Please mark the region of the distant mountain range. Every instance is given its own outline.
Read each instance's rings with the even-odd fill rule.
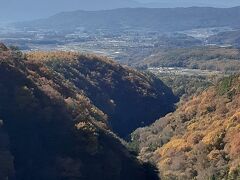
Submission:
[[[227,0],[210,0],[212,1],[204,0],[199,1],[189,0],[173,0],[169,1],[165,0],[157,0],[153,1],[143,0],[100,0],[102,1],[96,0],[70,0],[72,1],[64,0],[34,0],[36,1],[28,0],[11,0],[10,2],[5,0],[6,1],[1,1],[0,12],[0,22],[6,21],[11,22],[15,21],[30,20],[34,19],[47,17],[57,13],[65,11],[84,10],[90,11],[103,10],[107,10],[111,9],[132,7],[137,8],[135,7],[156,8],[164,8],[187,7],[197,6],[200,7],[219,7],[223,8],[230,7],[239,6],[240,2],[237,0],[225,1]]]
[[[96,0],[70,0],[72,1],[66,0],[34,0],[36,1],[28,0],[12,0],[10,4],[9,1],[3,2],[1,2],[0,13],[0,20],[3,21],[15,21],[30,20],[40,18],[47,17],[60,12],[67,11],[72,11],[81,9],[82,10],[91,10],[91,11],[111,9],[117,8],[136,7],[140,6],[140,3],[136,2],[132,0],[100,0],[102,1]]]
[[[240,25],[240,7],[228,8],[216,8],[194,7],[189,8],[156,8],[152,9],[148,8],[125,8],[112,10],[92,11],[81,11],[65,12],[57,14],[46,19],[39,20],[23,23],[18,23],[17,27],[41,28],[63,30],[73,30],[80,27],[89,30],[103,29],[114,30],[119,30],[128,28],[131,29],[144,29],[162,31],[176,31],[192,29],[196,28],[217,27],[230,26],[228,27],[238,28]]]
[[[166,0],[155,0],[155,2],[146,3],[145,6],[145,7],[168,8],[173,7],[171,8],[178,7],[191,7],[195,6],[200,7],[213,7],[224,8],[238,6],[240,5],[240,2],[237,0],[233,0],[229,1],[225,0],[210,0],[212,1],[206,0],[197,1],[189,0],[170,0],[172,1]],[[144,2],[146,1],[141,1]]]

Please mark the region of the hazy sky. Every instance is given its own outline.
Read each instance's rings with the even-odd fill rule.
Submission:
[[[202,2],[205,3],[209,2],[210,3],[216,4],[220,3],[222,5],[224,3],[225,3],[227,7],[229,3],[230,4],[240,5],[240,4],[239,0],[136,0],[136,1],[144,3],[155,2],[161,3],[163,2],[167,2],[171,3],[171,2],[175,3],[173,2],[182,3],[186,3],[186,2],[194,4],[192,5],[197,4]]]
[[[154,4],[161,7],[181,7],[198,6],[202,6],[219,7],[227,7],[240,6],[240,0],[135,0],[141,3],[150,3],[155,2]]]
[[[6,21],[17,21],[34,19],[39,18],[44,18],[55,14],[64,11],[81,10],[93,10],[110,9],[126,7],[179,7],[200,6],[223,7],[227,7],[240,6],[240,0],[0,0],[0,23]],[[149,3],[154,2],[156,3]]]

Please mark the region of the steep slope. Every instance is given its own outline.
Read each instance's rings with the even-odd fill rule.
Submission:
[[[34,62],[39,62],[45,64],[57,73],[62,75],[67,80],[75,85],[78,89],[82,90],[93,103],[97,107],[107,114],[109,118],[108,122],[113,131],[122,137],[126,137],[134,130],[139,127],[149,125],[157,119],[174,110],[174,103],[177,102],[177,98],[173,94],[171,90],[158,79],[153,76],[144,74],[120,65],[105,57],[100,57],[88,55],[82,55],[77,53],[55,52],[50,53],[48,52],[36,52],[27,54],[27,60]]]
[[[22,56],[21,52],[7,50],[3,44],[0,49],[0,161],[0,178],[14,180],[57,180],[61,179],[68,180],[72,180],[81,179],[85,180],[101,179],[106,180],[119,179],[157,179],[157,177],[148,165],[142,164],[133,157],[113,134],[109,130],[107,124],[107,119],[103,112],[93,105],[83,92],[79,91],[74,85],[66,80],[60,75],[49,69],[42,63],[27,61]]]
[[[240,146],[239,142],[240,112],[240,76],[233,76],[224,79],[217,85],[208,89],[200,95],[195,97],[179,106],[178,110],[157,121],[152,125],[145,128],[139,129],[132,134],[133,145],[138,148],[140,154],[140,158],[145,161],[149,160],[158,166],[163,179],[212,179],[239,179],[240,175],[239,166],[240,168]]]

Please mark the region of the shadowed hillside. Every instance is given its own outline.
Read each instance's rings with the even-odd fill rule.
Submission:
[[[75,53],[57,52],[48,53],[46,52],[36,52],[27,54],[27,59],[30,61],[46,64],[48,68],[61,75],[67,80],[72,83],[88,97],[93,103],[97,107],[107,114],[109,118],[108,122],[113,131],[122,137],[125,137],[138,127],[149,125],[157,119],[174,110],[174,103],[177,102],[177,98],[173,95],[172,91],[157,78],[153,76],[144,74],[120,65],[104,57],[99,57],[91,55],[83,55]]]
[[[101,110],[94,106],[84,93],[77,88],[70,82],[64,79],[62,75],[51,70],[41,63],[26,60],[21,52],[8,50],[3,44],[0,47],[0,179],[21,180],[57,180],[61,179],[68,180],[84,179],[88,180],[99,179],[107,180],[118,179],[141,179],[145,180],[150,179],[158,179],[154,171],[149,165],[141,163],[132,156],[109,129],[107,123],[107,118]]]

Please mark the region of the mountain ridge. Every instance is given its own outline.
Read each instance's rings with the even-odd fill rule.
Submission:
[[[66,0],[58,0],[60,1],[52,0],[48,1],[44,0],[38,2],[34,2],[29,0],[22,0],[21,2],[16,0],[12,0],[9,4],[3,1],[0,8],[0,20],[3,21],[12,21],[12,22],[16,21],[29,20],[34,19],[43,18],[62,11],[71,11],[79,9],[88,10],[95,10],[112,9],[128,7],[145,7],[152,8],[156,7],[160,8],[177,7],[190,7],[194,6],[205,7],[232,7],[240,5],[238,0],[233,0],[227,3],[224,0],[220,1],[213,0],[210,2],[205,0],[200,2],[198,2],[191,0],[186,0],[182,1],[176,0],[172,0],[171,2],[164,0],[156,1],[152,3],[149,1],[124,0],[120,1],[121,0],[106,0],[102,1],[92,0],[71,0],[71,4]],[[7,13],[11,10],[11,14]]]
[[[129,29],[147,29],[150,31],[158,31],[162,32],[171,31],[179,31],[197,28],[201,28],[218,27],[228,26],[234,28],[238,28],[240,25],[236,19],[240,15],[239,11],[240,7],[226,8],[194,7],[189,8],[124,8],[112,10],[92,11],[82,11],[66,12],[54,15],[46,19],[22,23],[17,23],[16,25],[17,27],[42,28],[60,30],[67,30],[74,31],[80,27],[88,31],[92,31],[98,29],[104,29],[114,31],[119,31]]]
[[[19,51],[9,49],[5,46],[0,44],[0,116],[0,179],[21,180],[33,179],[37,180],[48,179],[55,180],[64,179],[68,180],[79,179],[93,180],[94,179],[140,179],[144,180],[151,179],[158,179],[153,166],[138,161],[134,155],[130,153],[115,134],[110,129],[107,122],[107,116],[92,103],[86,95],[60,74],[55,72],[39,61],[31,61],[26,59],[26,56]],[[67,54],[61,58],[74,57]]]
[[[121,137],[125,138],[134,130],[138,127],[150,124],[156,119],[174,110],[174,103],[176,103],[178,99],[173,95],[172,91],[157,78],[120,65],[112,60],[105,57],[100,57],[92,55],[82,55],[78,53],[54,52],[35,52],[31,53],[27,53],[27,60],[35,62],[41,62],[56,73],[60,74],[68,81],[74,84],[78,88],[100,109],[109,116],[109,123],[115,133],[117,133]]]

